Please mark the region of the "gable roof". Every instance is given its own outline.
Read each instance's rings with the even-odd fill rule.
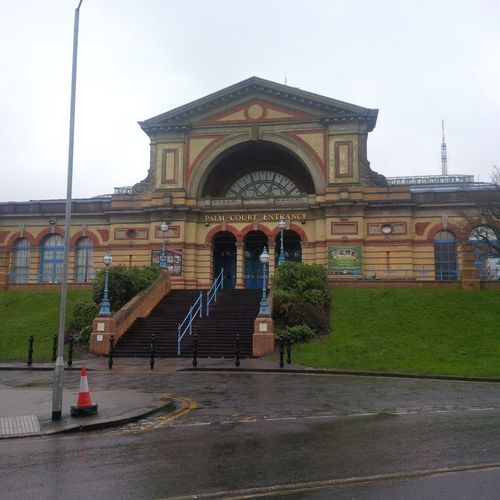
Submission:
[[[217,112],[218,108],[242,100],[245,96],[265,98],[267,96],[286,104],[304,109],[314,113],[325,123],[353,121],[366,121],[369,125],[369,131],[374,128],[379,110],[366,108],[326,97],[296,88],[255,77],[252,77],[179,107],[138,123],[147,134],[152,133],[172,130],[190,130],[193,119],[200,115],[205,115],[211,111]]]

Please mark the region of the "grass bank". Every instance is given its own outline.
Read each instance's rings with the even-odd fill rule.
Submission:
[[[0,362],[27,360],[28,339],[31,334],[35,337],[33,358],[34,362],[50,361],[52,356],[53,335],[58,332],[59,324],[60,292],[1,292],[0,297]],[[90,291],[69,291],[68,300],[66,320],[67,325],[71,319],[74,302],[80,298],[92,296]]]
[[[500,291],[433,290],[405,289],[336,289],[332,292],[331,335],[318,341],[293,347],[293,361],[312,367],[422,374],[491,377],[500,377]]]

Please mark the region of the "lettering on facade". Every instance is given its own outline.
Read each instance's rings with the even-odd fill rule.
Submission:
[[[303,212],[291,213],[283,213],[275,212],[277,213],[235,214],[210,214],[205,215],[203,221],[210,223],[217,223],[228,222],[232,223],[243,222],[277,222],[281,219],[300,222],[307,220],[307,213]]]

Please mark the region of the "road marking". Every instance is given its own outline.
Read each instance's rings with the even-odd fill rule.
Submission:
[[[309,482],[282,484],[277,485],[236,490],[227,490],[208,493],[197,493],[185,496],[168,497],[164,497],[160,500],[174,500],[203,499],[207,498],[216,499],[236,500],[251,499],[260,497],[277,496],[293,493],[302,493],[332,489],[339,487],[352,486],[362,484],[395,480],[405,480],[444,475],[462,472],[495,470],[500,468],[500,463],[491,463],[432,469],[427,469],[408,472],[404,472],[342,478]]]

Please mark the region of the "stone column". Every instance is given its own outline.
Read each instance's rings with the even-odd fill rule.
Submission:
[[[8,286],[9,276],[9,251],[3,249],[0,253],[0,291],[6,291]]]
[[[275,265],[276,258],[276,250],[275,246],[271,240],[268,241],[269,254],[270,258],[269,259],[268,271],[269,275],[268,278],[268,286],[269,288],[270,278],[274,275],[276,264]]]
[[[274,322],[271,316],[259,316],[254,320],[253,348],[252,352],[253,356],[263,356],[274,352],[275,341],[274,328]]]
[[[244,244],[241,242],[237,242],[236,245],[236,289],[244,289]]]
[[[465,289],[476,290],[480,290],[480,281],[475,263],[475,259],[474,250],[471,244],[466,243],[459,246],[461,253],[462,259],[461,282],[461,287]]]

